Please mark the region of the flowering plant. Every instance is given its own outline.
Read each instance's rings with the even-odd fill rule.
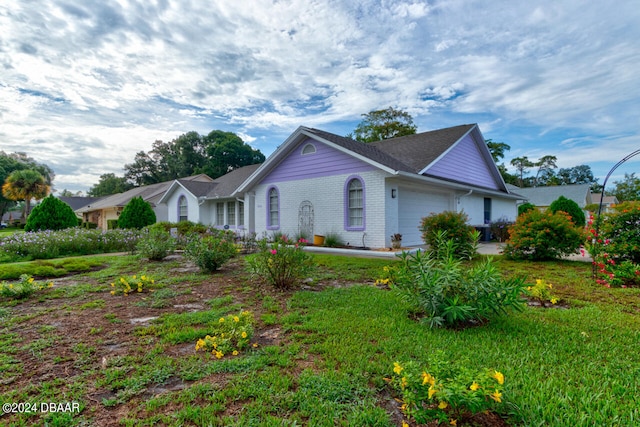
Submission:
[[[133,275],[128,278],[124,276],[120,277],[118,281],[111,283],[112,289],[110,293],[113,295],[123,294],[127,297],[129,293],[136,291],[141,294],[144,291],[145,287],[148,288],[156,282],[151,278],[145,275]]]
[[[36,282],[32,276],[24,274],[20,276],[20,281],[13,283],[8,283],[4,281],[0,282],[0,296],[10,299],[26,299],[34,293],[48,287],[53,287],[53,282],[49,282],[45,284]]]
[[[546,306],[547,301],[552,304],[556,304],[558,302],[558,298],[551,293],[551,289],[553,289],[553,285],[551,283],[547,283],[541,279],[536,279],[536,284],[526,287],[526,292],[527,296],[540,302],[541,306]]]
[[[230,231],[219,231],[212,235],[207,235],[201,236],[194,233],[190,234],[187,238],[187,244],[185,248],[184,255],[198,266],[203,272],[213,272],[217,270],[237,253],[237,248],[235,244],[235,234]]]
[[[212,334],[198,340],[195,347],[196,351],[205,351],[209,352],[219,359],[229,354],[234,355],[238,355],[243,349],[247,348],[253,335],[254,329],[254,318],[252,313],[248,311],[243,311],[237,315],[230,315],[225,317],[221,317],[217,322],[212,325]]]
[[[455,425],[462,416],[467,413],[475,414],[497,408],[503,401],[503,389],[505,378],[501,372],[490,369],[476,371],[448,362],[443,361],[439,356],[432,356],[432,360],[424,367],[413,361],[405,363],[394,362],[393,376],[387,381],[401,393],[401,410],[409,419],[413,419],[419,424],[426,424],[434,420]]]
[[[265,238],[257,242],[258,249],[257,253],[248,258],[248,265],[251,272],[254,276],[261,277],[271,285],[278,288],[288,288],[292,286],[313,270],[314,266],[313,261],[313,257],[309,254],[303,251],[303,247],[306,245],[307,241],[301,238],[298,242],[292,243],[280,240],[269,244]]]

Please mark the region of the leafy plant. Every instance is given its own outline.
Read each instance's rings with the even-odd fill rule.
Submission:
[[[195,348],[196,352],[200,350],[210,352],[218,359],[222,358],[226,355],[237,355],[243,350],[247,348],[253,336],[254,330],[254,317],[252,313],[248,311],[243,311],[237,315],[230,315],[225,317],[221,317],[218,321],[211,325],[212,333],[197,341]]]
[[[143,256],[153,261],[159,261],[163,259],[173,252],[176,246],[175,239],[170,234],[170,233],[160,228],[154,227],[155,228],[150,228],[143,233],[136,246],[137,251]]]
[[[536,209],[536,206],[533,204],[528,202],[518,205],[518,216],[522,215]]]
[[[118,281],[111,283],[112,289],[110,293],[113,295],[117,295],[122,294],[126,296],[130,293],[135,292],[141,293],[146,289],[155,284],[154,279],[145,275],[133,275],[128,278],[124,276],[120,277]]]
[[[201,236],[197,234],[193,233],[187,237],[187,244],[185,248],[184,255],[198,266],[203,272],[213,272],[217,270],[237,253],[237,248],[234,242],[234,233],[229,231],[223,232],[221,231],[215,235],[207,235]]]
[[[333,248],[343,246],[345,245],[344,241],[338,233],[334,232],[330,232],[325,235],[324,243],[323,246],[327,247],[331,247]]]
[[[68,204],[50,194],[49,196],[43,199],[41,203],[34,207],[26,222],[25,231],[56,230],[61,230],[78,226],[78,219],[72,209]]]
[[[575,226],[569,214],[562,211],[554,213],[547,211],[532,210],[518,217],[515,224],[510,229],[510,237],[504,249],[504,253],[508,258],[515,259],[546,260],[554,259],[577,252],[586,239],[586,235],[582,228]]]
[[[446,231],[447,240],[453,241],[454,252],[457,257],[471,259],[477,254],[477,245],[479,238],[479,233],[472,226],[468,224],[468,216],[463,212],[446,211],[439,213],[433,213],[426,217],[422,218],[420,229],[421,229],[423,241],[436,251],[440,250],[439,245],[445,244],[446,240],[437,238],[441,232]]]
[[[560,211],[568,213],[571,217],[574,224],[579,227],[584,227],[586,224],[586,220],[585,215],[583,211],[576,202],[563,196],[561,196],[550,204],[549,210],[554,213]]]
[[[476,323],[487,320],[492,316],[507,313],[509,309],[522,310],[524,301],[521,296],[526,286],[522,278],[514,278],[504,279],[489,257],[469,268],[455,257],[455,243],[452,239],[443,242],[445,233],[441,232],[437,236],[439,250],[427,252],[419,251],[414,254],[402,253],[400,266],[391,271],[386,272],[384,280],[411,306],[416,313],[425,316],[425,320],[431,327],[454,326],[471,322]]]
[[[54,286],[52,282],[45,284],[35,281],[33,277],[29,275],[24,274],[20,276],[20,281],[14,283],[0,282],[0,296],[9,299],[26,299],[36,292],[46,288]]]
[[[452,361],[444,361],[440,353],[436,353],[428,364],[423,367],[412,361],[403,363],[395,362],[391,382],[397,391],[401,393],[402,411],[409,418],[422,425],[435,420],[441,423],[456,425],[458,420],[468,413],[475,414],[495,409],[503,404],[504,376],[501,372],[491,369],[473,370]]]
[[[300,242],[293,244],[287,244],[279,241],[270,244],[266,239],[262,239],[257,242],[258,248],[258,252],[247,259],[250,272],[255,276],[261,278],[274,287],[283,289],[291,287],[314,269],[313,256],[303,251],[303,246],[307,243],[302,238]]]
[[[142,197],[138,196],[132,198],[127,204],[118,218],[118,227],[124,229],[133,228],[140,229],[156,222],[156,216],[150,204],[142,199]]]
[[[536,279],[536,284],[526,287],[526,294],[529,298],[537,300],[542,306],[546,306],[547,302],[554,304],[558,303],[558,298],[551,293],[553,286],[551,283],[547,283],[541,279]]]

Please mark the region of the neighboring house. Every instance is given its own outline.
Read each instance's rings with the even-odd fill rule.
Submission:
[[[585,206],[593,203],[592,194],[590,188],[591,184],[577,184],[575,185],[543,186],[539,187],[530,187],[520,188],[515,186],[509,185],[511,192],[522,196],[518,203],[521,204],[527,202],[531,203],[541,210],[547,209],[553,201],[557,200],[561,196],[574,201],[584,210]]]
[[[69,205],[76,214],[77,218],[82,218],[82,214],[78,213],[77,210],[86,206],[97,202],[103,198],[101,197],[82,197],[78,196],[64,197],[60,196],[59,199]]]
[[[247,230],[246,219],[252,220],[252,211],[245,209],[244,200],[236,195],[236,189],[253,173],[257,170],[260,164],[256,164],[239,168],[209,182],[192,181],[181,179],[173,181],[158,203],[167,206],[167,213],[168,221],[175,222],[186,220],[207,225],[235,230],[241,232]]]
[[[304,127],[299,128],[225,200],[243,201],[245,228],[258,234],[280,232],[293,236],[303,234],[307,236],[335,233],[347,244],[377,248],[389,247],[392,234],[401,233],[404,246],[423,244],[419,227],[422,217],[444,211],[464,211],[469,217],[470,224],[481,227],[499,218],[514,220],[517,215],[516,203],[519,197],[509,192],[494,162],[477,124],[469,124],[366,144],[320,130]],[[176,196],[162,198],[169,204],[169,212],[179,212]],[[180,192],[174,183],[174,192]]]
[[[168,220],[167,205],[158,203],[167,190],[173,184],[173,180],[165,182],[139,187],[120,193],[105,197],[93,203],[87,205],[76,210],[75,212],[82,215],[83,221],[96,223],[101,230],[108,230],[108,220],[117,220],[121,212],[131,199],[138,196],[150,203],[155,213],[158,222]],[[209,183],[213,181],[211,178],[204,174],[184,178],[180,181],[198,183]]]
[[[616,204],[620,203],[619,202],[616,196],[607,196],[605,195],[602,201],[602,212],[610,212]],[[591,197],[592,203],[599,205],[602,197],[602,193],[591,193]]]

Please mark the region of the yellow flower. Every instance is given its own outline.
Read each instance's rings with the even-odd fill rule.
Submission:
[[[49,289],[50,288],[54,286],[54,283],[53,282],[49,282],[48,285]]]
[[[219,323],[224,323],[225,321],[225,320],[223,317],[219,319]]]
[[[493,373],[493,378],[495,378],[501,386],[502,385],[504,384],[504,375],[501,373],[497,371],[495,371],[494,375]]]
[[[394,370],[393,368],[394,373],[398,374],[398,375],[402,372],[403,368],[398,362],[394,362]]]
[[[239,322],[239,318],[238,316],[234,316],[233,318],[234,322]]]
[[[218,359],[222,359],[220,358],[224,357],[224,353],[220,351],[215,351],[215,357]]]
[[[137,278],[136,275],[133,275],[132,278],[135,279]]]
[[[443,409],[447,408],[448,404],[447,402],[443,401],[441,401],[438,406],[439,409]]]
[[[409,424],[404,421],[402,423],[402,427],[409,427]]]
[[[457,426],[457,421],[458,420],[454,419],[452,420],[451,420],[449,424],[453,426]]]
[[[423,372],[422,375],[422,385],[430,384],[431,386],[435,385],[435,378],[431,375],[429,373]]]
[[[428,391],[428,398],[431,399],[436,392],[437,394],[437,390],[432,386],[431,386]]]
[[[538,285],[539,286],[543,284],[543,281],[540,279],[536,279],[536,285]]]
[[[553,304],[556,304],[558,301],[558,299],[556,298],[551,298],[550,302]]]
[[[497,390],[489,396],[493,399],[493,400],[499,403],[501,402],[501,400],[502,394],[498,391]]]
[[[254,348],[257,348],[259,345],[256,343],[252,344],[253,349]]]
[[[234,350],[232,354],[235,356],[237,356],[239,354],[237,350]]]
[[[244,330],[241,335],[241,336],[243,339],[247,338],[247,334]]]
[[[141,278],[142,281],[146,281],[147,280],[145,275],[142,275]],[[135,279],[135,276],[134,277]]]
[[[388,266],[384,266],[383,269],[383,271],[387,272],[391,271],[390,270]]]
[[[552,289],[553,287],[553,286],[550,282],[548,285],[549,289]]]
[[[479,389],[480,388],[479,384],[474,381],[470,387],[470,390],[475,391]]]
[[[408,381],[406,376],[404,377],[402,377],[401,382],[401,388],[404,389],[405,389],[408,384]]]
[[[12,289],[14,288],[13,284],[9,284],[9,288]]]
[[[34,282],[34,278],[32,277],[31,276],[28,280],[29,285],[30,284]]]
[[[111,291],[110,293],[111,295],[115,295],[117,293],[115,291]]]

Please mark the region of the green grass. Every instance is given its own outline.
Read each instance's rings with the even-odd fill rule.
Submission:
[[[82,258],[66,258],[55,260],[48,260],[46,261],[40,260],[28,262],[20,262],[7,264],[3,264],[0,273],[0,280],[8,280],[17,279],[23,274],[28,274],[37,277],[43,277],[52,278],[64,276],[74,273],[86,272],[104,265],[104,259],[101,257],[84,257]]]

